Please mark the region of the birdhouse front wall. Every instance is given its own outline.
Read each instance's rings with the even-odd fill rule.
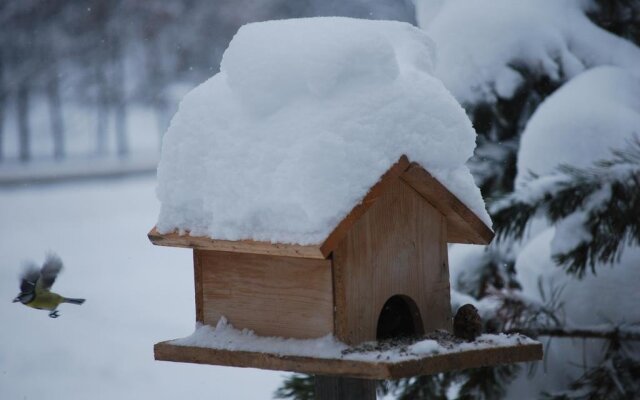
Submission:
[[[390,176],[370,207],[352,223],[328,259],[310,258],[201,249],[194,249],[194,258],[196,289],[196,317],[199,322],[214,326],[223,315],[236,328],[253,330],[257,335],[297,338],[316,338],[331,333],[348,345],[379,339],[379,322],[390,320],[380,318],[384,306],[391,298],[404,300],[414,323],[415,334],[441,329],[451,330],[450,289],[447,250],[447,218],[407,182],[398,176]]]
[[[196,318],[199,322],[214,326],[223,315],[233,326],[239,329],[247,328],[262,336],[275,336],[297,338],[314,338],[333,333],[333,300],[331,260],[298,258],[244,253],[237,253],[195,249],[194,254],[195,277],[196,283]]]
[[[450,291],[447,255],[447,226],[445,217],[403,180],[395,179],[375,203],[352,227],[333,253],[334,280],[336,311],[335,321],[336,337],[349,344],[355,344],[376,339],[378,319],[384,305],[392,296],[399,295],[410,298],[417,307],[424,331],[428,332],[437,329],[451,329]]]

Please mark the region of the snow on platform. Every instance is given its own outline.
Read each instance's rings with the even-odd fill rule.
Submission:
[[[483,334],[473,342],[465,342],[444,331],[433,332],[417,339],[404,339],[365,343],[361,345],[351,347],[337,340],[331,335],[315,339],[290,339],[271,337],[261,337],[246,329],[241,331],[234,328],[223,317],[215,328],[207,325],[198,325],[192,336],[156,344],[154,349],[156,360],[292,371],[325,375],[337,375],[373,379],[392,379],[507,363],[542,360],[542,344],[520,334]]]

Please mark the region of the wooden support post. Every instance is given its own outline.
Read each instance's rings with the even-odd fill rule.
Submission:
[[[347,400],[351,399],[368,400],[376,400],[376,380],[359,379],[334,376],[327,376],[315,375],[315,400]]]

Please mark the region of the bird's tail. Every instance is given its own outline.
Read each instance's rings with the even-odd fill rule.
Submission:
[[[85,301],[85,299],[66,298],[64,298],[63,302],[68,303],[79,305],[83,304]]]

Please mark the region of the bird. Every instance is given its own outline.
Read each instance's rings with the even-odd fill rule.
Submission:
[[[42,268],[38,269],[34,263],[27,266],[21,275],[20,292],[13,302],[19,302],[27,306],[37,309],[50,311],[48,317],[55,318],[60,316],[57,307],[62,303],[67,303],[79,305],[84,303],[86,299],[72,298],[64,297],[50,290],[63,266],[61,259],[56,254],[48,254]]]
[[[482,322],[477,309],[471,304],[465,304],[458,309],[455,316],[453,325],[454,329],[454,336],[455,336],[469,342],[473,341],[482,333]]]

